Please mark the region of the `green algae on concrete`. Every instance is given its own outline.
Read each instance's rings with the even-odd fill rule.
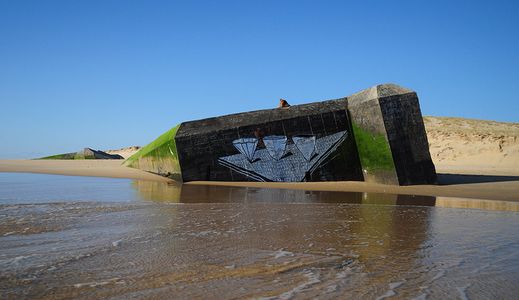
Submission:
[[[91,156],[85,155],[85,153],[81,151],[80,151],[76,153],[74,157],[74,160],[84,160],[95,159],[95,157]]]
[[[394,163],[390,146],[384,134],[372,132],[361,127],[359,125],[352,121],[352,129],[363,173],[364,181],[377,183],[398,185],[398,178],[396,172],[396,168]]]
[[[395,167],[390,147],[388,142],[383,134],[377,133],[372,133],[363,129],[353,122],[352,123],[352,127],[362,167],[366,172],[381,171],[390,171],[395,170]]]
[[[175,180],[181,181],[181,172],[176,145],[175,137],[180,125],[177,125],[160,136],[155,140],[142,148],[136,153],[127,159],[124,164],[126,166],[143,170],[154,173],[171,178]]]
[[[84,152],[80,151],[78,152],[67,153],[55,155],[39,158],[37,159],[42,160],[78,160],[95,159],[95,157],[85,155]]]
[[[40,158],[37,158],[37,160],[72,160],[77,159],[76,156],[77,153],[75,152],[71,152],[73,153],[67,153],[54,155]]]
[[[37,159],[48,160],[86,160],[93,159],[91,160],[100,159],[123,159],[122,155],[114,154],[109,154],[105,152],[98,150],[94,150],[90,148],[85,148],[82,150],[77,152],[67,153],[49,156]]]

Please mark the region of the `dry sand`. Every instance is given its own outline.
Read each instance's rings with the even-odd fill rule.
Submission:
[[[452,172],[461,170],[465,172],[480,174],[498,174],[519,175],[519,123],[509,123],[471,119],[440,117],[423,117],[429,142],[431,156],[437,168],[442,172],[446,171]]]
[[[82,176],[108,177],[117,178],[126,178],[146,180],[161,181],[167,182],[169,179],[143,171],[122,166],[122,160],[0,160],[0,172],[18,172],[37,173]]]
[[[519,201],[519,123],[505,123],[457,118],[425,117],[424,119],[430,146],[430,152],[437,169],[439,185],[393,186],[355,182],[284,183],[236,182],[192,182],[187,184],[196,185],[206,184],[215,185],[239,186],[330,191],[351,191],[408,194]],[[112,177],[159,181],[169,181],[168,179],[142,171],[121,166],[121,160],[0,160],[0,172],[23,172],[86,176]],[[137,151],[137,147],[129,147],[118,150],[111,150],[106,153],[117,154],[127,157]]]

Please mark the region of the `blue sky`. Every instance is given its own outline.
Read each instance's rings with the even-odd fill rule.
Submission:
[[[26,158],[80,150],[84,147],[103,149],[146,144],[176,124],[184,121],[237,112],[275,107],[280,97],[286,98],[292,105],[345,96],[376,84],[390,82],[399,84],[418,91],[423,115],[451,116],[519,122],[519,17],[519,1],[181,1],[0,1],[0,158]]]

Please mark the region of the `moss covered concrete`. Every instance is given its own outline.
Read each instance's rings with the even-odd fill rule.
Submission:
[[[380,170],[387,171],[394,170],[395,168],[390,147],[384,135],[376,133],[372,133],[362,128],[353,122],[352,123],[352,127],[361,163],[363,169],[368,171],[375,171]]]
[[[124,165],[129,167],[141,169],[150,172],[169,177],[176,180],[181,180],[181,172],[175,139],[178,130],[181,125],[177,125],[160,136],[155,140],[142,148],[136,153],[130,157],[125,161]]]
[[[43,160],[67,160],[82,159],[80,158],[76,158],[76,152],[71,152],[73,153],[67,153],[54,155],[40,158],[38,158],[36,159]]]

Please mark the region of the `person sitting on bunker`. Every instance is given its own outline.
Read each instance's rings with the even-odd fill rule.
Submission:
[[[290,105],[286,100],[281,98],[279,102],[278,108],[285,108],[290,107]]]

